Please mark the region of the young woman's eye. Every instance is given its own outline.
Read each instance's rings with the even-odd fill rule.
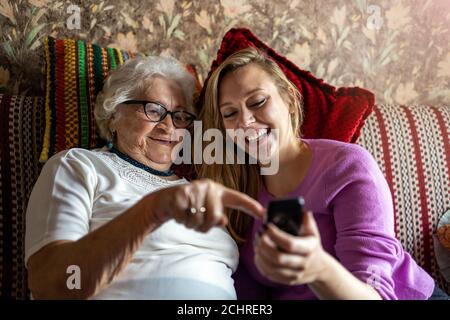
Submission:
[[[262,98],[264,99],[260,99],[251,105],[253,106],[251,107],[260,107],[260,106],[264,105],[264,104],[267,100],[267,98]]]
[[[222,114],[223,118],[229,118],[236,114],[236,112],[234,111],[232,112],[227,112]]]

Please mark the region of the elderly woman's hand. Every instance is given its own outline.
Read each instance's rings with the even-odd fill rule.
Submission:
[[[148,211],[155,222],[159,225],[172,218],[188,227],[201,232],[206,232],[211,228],[215,226],[225,226],[228,222],[226,215],[223,213],[225,208],[239,209],[257,219],[262,219],[266,210],[255,200],[247,195],[231,189],[207,179],[194,181],[194,182],[165,189],[152,193],[147,197],[148,207]]]
[[[319,280],[324,272],[326,264],[326,253],[322,247],[319,232],[313,216],[311,212],[305,212],[302,227],[298,236],[293,236],[281,230],[271,223],[268,224],[267,230],[255,239],[255,263],[260,273],[269,279],[275,282],[287,285],[299,285],[313,282]]]

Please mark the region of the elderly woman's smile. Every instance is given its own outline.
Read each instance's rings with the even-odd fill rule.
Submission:
[[[172,140],[169,138],[164,139],[164,138],[161,139],[150,137],[149,138],[164,146],[171,147],[177,142],[176,140]]]
[[[185,96],[181,87],[176,81],[160,76],[155,76],[144,81],[144,88],[133,95],[133,99],[127,101],[120,106],[111,121],[110,128],[114,135],[114,144],[117,149],[138,161],[155,169],[163,171],[169,169],[172,163],[171,155],[173,149],[181,139],[181,135],[173,123],[183,125],[182,120],[178,114],[187,112]]]

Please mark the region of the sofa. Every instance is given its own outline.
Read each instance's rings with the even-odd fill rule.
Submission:
[[[450,287],[441,274],[436,254],[437,248],[440,244],[435,235],[439,220],[450,207],[450,106],[427,106],[375,105],[364,121],[358,138],[355,142],[367,149],[374,157],[388,181],[393,196],[395,229],[396,234],[404,247],[425,270],[429,272],[440,286],[449,292]],[[51,131],[48,126],[49,111],[46,102],[52,93],[47,91],[45,97],[31,97],[0,95],[0,298],[5,299],[28,299],[30,294],[27,284],[27,273],[24,264],[25,213],[30,193],[44,163],[50,155],[48,142],[54,137],[56,131]],[[88,135],[95,135],[95,128],[87,126]],[[71,142],[71,132],[67,131],[65,142]],[[85,148],[94,148],[96,144],[86,143]],[[52,153],[62,150],[64,146],[59,149],[53,147]],[[64,128],[58,127],[56,129],[64,132]],[[106,70],[99,70],[104,74]],[[51,80],[47,75],[47,82]]]

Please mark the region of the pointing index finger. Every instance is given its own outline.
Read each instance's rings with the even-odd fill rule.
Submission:
[[[246,213],[256,219],[261,219],[264,217],[265,211],[264,207],[257,201],[249,196],[240,192],[227,188],[222,189],[222,202],[225,207],[244,211]]]

